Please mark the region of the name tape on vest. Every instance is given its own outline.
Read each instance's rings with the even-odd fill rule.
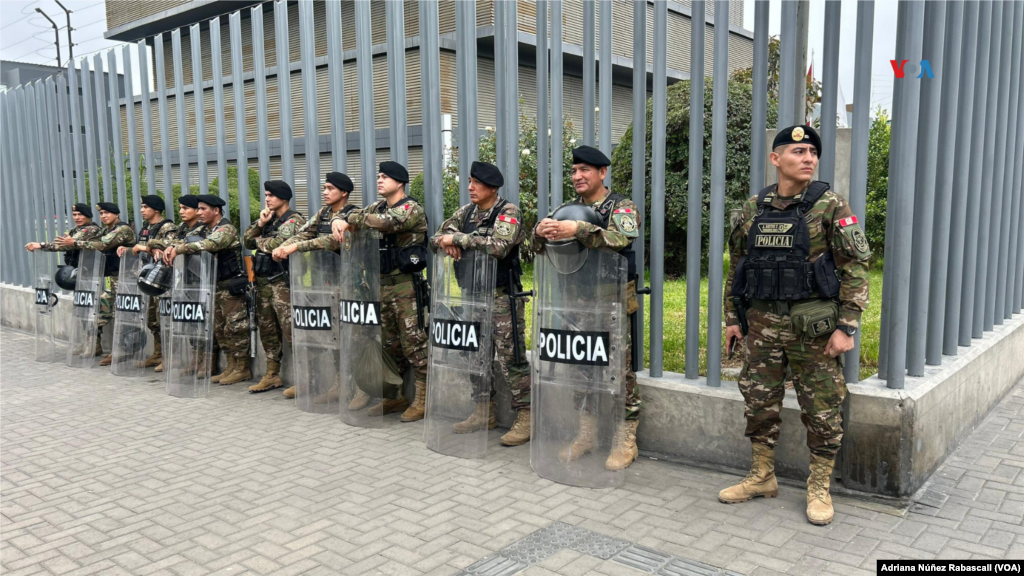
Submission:
[[[358,325],[379,326],[381,314],[380,309],[380,302],[372,301],[363,301],[341,300],[340,305],[340,313],[339,318],[342,323]]]
[[[171,297],[159,297],[159,315],[167,317],[171,316],[172,310]]]
[[[308,330],[327,331],[332,330],[333,326],[331,311],[331,307],[301,306],[293,306],[293,325],[296,330]]]
[[[79,307],[90,308],[94,306],[95,302],[95,294],[91,291],[81,291],[77,290],[74,292],[73,305],[75,307]]]
[[[776,236],[766,235],[757,235],[755,238],[755,247],[760,248],[793,248],[794,235],[780,235]]]
[[[118,294],[115,301],[115,308],[117,311],[130,312],[140,312],[142,311],[140,295],[135,294]]]
[[[464,351],[475,352],[480,351],[479,337],[480,323],[438,319],[431,322],[431,341],[432,345],[442,348]]]
[[[205,323],[207,318],[208,313],[203,303],[197,302],[172,302],[172,311],[171,316],[173,322],[192,323]]]
[[[609,366],[610,337],[608,332],[596,332],[548,329],[542,328],[538,331],[540,337],[537,346],[542,361],[570,364],[598,366]]]

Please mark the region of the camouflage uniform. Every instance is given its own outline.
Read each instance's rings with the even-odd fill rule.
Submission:
[[[575,239],[590,249],[609,248],[618,252],[629,248],[638,237],[641,224],[636,206],[629,198],[622,198],[612,206],[607,229],[584,221],[578,223]],[[623,352],[627,369],[625,380],[625,420],[639,420],[641,402],[635,373],[631,367],[632,343],[631,338]],[[631,315],[639,309],[635,280],[631,278],[627,285],[627,313]],[[565,204],[584,204],[595,210],[603,217],[600,211],[609,193],[607,189],[598,201],[587,204],[580,196]],[[536,250],[540,251],[546,243],[546,238],[538,235],[534,229],[532,243]]]
[[[317,214],[298,228],[290,238],[284,242],[282,246],[297,244],[297,252],[307,252],[317,250],[339,251],[340,243],[333,238],[329,226],[333,219],[339,219],[355,209],[355,205],[346,205],[336,213],[332,212],[331,206],[323,206]],[[327,222],[326,229],[319,229],[322,221]]]
[[[290,287],[287,274],[283,274],[272,280],[262,277],[257,277],[257,311],[259,334],[268,361],[280,362],[282,357],[282,340],[290,346],[292,339],[292,324]],[[305,224],[305,218],[299,213],[291,211],[285,214],[288,219],[277,224],[276,232],[264,238],[264,228],[257,220],[244,232],[243,242],[246,249],[259,251],[269,256],[273,251],[294,235],[297,229]],[[273,228],[279,219],[276,215],[268,224],[267,228]],[[288,262],[283,262],[284,270],[287,271]]]
[[[103,226],[98,238],[87,240],[75,240],[75,249],[84,250],[95,250],[107,253],[109,259],[112,254],[116,254],[116,249],[121,246],[133,246],[136,240],[136,235],[130,226],[119,220],[111,226]],[[116,272],[110,278],[110,288],[104,291],[100,301],[100,309],[97,322],[97,328],[101,329],[113,319],[113,310],[116,297],[117,282],[118,278]]]
[[[836,458],[843,435],[840,408],[846,393],[840,358],[831,358],[824,352],[832,333],[809,339],[793,333],[788,311],[751,308],[747,313],[749,331],[746,341],[749,355],[740,375],[739,386],[745,400],[746,435],[753,442],[775,448],[779,438],[786,366],[790,367],[802,414],[801,418],[807,430],[807,443],[812,454],[830,460]],[[810,233],[809,261],[815,261],[830,251],[840,275],[839,304],[840,308],[839,325],[859,327],[861,315],[868,305],[868,262],[870,250],[846,200],[831,191],[826,191],[813,205],[804,217]],[[756,194],[732,214],[732,230],[729,241],[730,265],[726,286],[733,286],[736,265],[747,252],[748,233],[759,210]],[[800,203],[807,189],[792,198],[780,198],[773,187],[766,199],[778,211]],[[724,304],[726,325],[739,325],[740,320],[728,289]]]
[[[419,326],[414,285],[411,274],[403,274],[396,268],[392,270],[381,270],[380,294],[382,310],[381,329],[384,350],[397,360],[402,374],[410,364],[414,369],[417,386],[426,386],[427,358],[427,335],[425,330]],[[427,232],[427,220],[423,207],[413,199],[406,197],[389,207],[383,199],[363,208],[337,214],[333,218],[346,220],[353,229],[368,228],[377,230],[384,234],[395,234],[397,246],[404,247],[424,242]]]
[[[138,244],[149,247],[154,240],[172,239],[176,232],[177,227],[172,220],[162,220],[154,224],[147,223],[140,232],[138,236]],[[159,297],[149,298],[149,305],[147,311],[147,326],[153,335],[154,341],[154,350],[162,351],[162,338],[158,311],[159,303]]]
[[[85,225],[72,227],[67,233],[76,241],[83,240],[81,241],[91,240],[97,238],[101,235],[102,228],[97,224],[91,222]],[[54,242],[45,242],[40,244],[42,250],[49,252],[66,252],[77,251],[77,248],[66,248],[59,245]],[[66,263],[69,255],[65,254],[65,261]]]
[[[436,252],[439,248],[440,237],[452,233],[454,244],[463,250],[481,250],[499,260],[509,255],[513,248],[522,244],[528,235],[522,224],[522,216],[517,206],[509,201],[503,204],[497,217],[502,223],[490,229],[484,227],[493,215],[492,211],[499,209],[500,201],[486,211],[479,210],[471,203],[460,208],[440,226],[437,232],[430,240],[430,246]],[[509,387],[512,397],[512,409],[530,408],[530,375],[525,353],[525,314],[526,298],[517,298],[517,318],[518,334],[514,336],[510,304],[507,286],[497,286],[493,311],[494,328],[494,345],[499,369]],[[468,215],[475,231],[467,234],[462,232],[462,226]],[[515,362],[515,342],[519,343],[521,359],[519,363]],[[515,290],[521,290],[521,286],[517,285]],[[493,398],[493,386],[491,392]]]

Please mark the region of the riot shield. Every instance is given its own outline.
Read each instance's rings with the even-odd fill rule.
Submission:
[[[35,308],[34,312],[35,344],[35,362],[53,362],[58,360],[58,350],[55,335],[55,308],[58,302],[57,292],[59,288],[53,280],[52,276],[56,268],[56,260],[53,253],[37,250],[32,253],[35,273],[34,280],[34,295]]]
[[[171,317],[172,305],[171,290],[169,290],[158,297],[158,313],[161,335],[161,341],[164,347],[162,354],[165,360],[169,357],[170,352],[171,324]]]
[[[607,471],[605,462],[611,451],[614,434],[624,422],[624,380],[627,370],[628,319],[626,309],[627,264],[621,255],[606,249],[592,250],[573,240],[564,244],[549,244],[535,261],[535,293],[532,344],[532,385],[533,431],[531,445],[531,464],[538,476],[569,485],[598,488],[619,486],[623,479],[623,471]]]
[[[76,284],[72,302],[72,320],[69,330],[69,341],[65,364],[72,367],[90,368],[98,364],[99,360],[95,353],[99,333],[97,325],[101,297],[105,288],[104,268],[105,256],[100,252],[93,250],[82,250],[80,253]]]
[[[339,414],[339,397],[338,382],[340,354],[340,329],[338,321],[339,306],[340,258],[336,252],[319,250],[308,252],[296,252],[289,257],[289,272],[292,315],[292,331],[295,398],[297,407],[305,412]]]
[[[118,376],[136,377],[145,374],[144,364],[148,339],[147,316],[150,297],[138,289],[138,280],[142,267],[152,260],[148,253],[132,254],[129,249],[120,260],[120,268],[115,305],[114,327],[112,349],[111,373]]]
[[[430,319],[429,360],[424,436],[427,447],[440,453],[466,458],[481,458],[485,455],[488,437],[488,413],[492,383],[493,335],[493,310],[496,276],[496,260],[484,252],[466,250],[458,261],[442,252],[434,254],[432,300]]]
[[[385,386],[384,379],[387,373],[381,341],[382,312],[380,298],[379,253],[379,235],[375,230],[365,229],[347,235],[340,252],[339,312],[340,355],[339,372],[340,420],[349,425],[366,428],[383,426],[383,415],[367,409],[377,406],[385,396],[396,397],[401,387]]]
[[[167,393],[172,396],[188,398],[206,397],[209,391],[212,363],[214,307],[214,297],[216,286],[216,261],[208,251],[194,254],[177,256],[174,261],[174,277],[171,295],[171,331],[168,350],[164,355]]]

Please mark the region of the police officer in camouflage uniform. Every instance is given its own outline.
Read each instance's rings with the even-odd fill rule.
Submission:
[[[383,235],[380,245],[381,258],[380,279],[383,348],[391,357],[399,360],[401,373],[410,365],[414,368],[416,393],[411,406],[400,392],[397,399],[384,399],[382,403],[369,409],[370,414],[393,412],[408,407],[400,418],[404,423],[423,419],[425,412],[427,358],[427,336],[425,330],[425,312],[420,305],[426,297],[422,272],[426,266],[427,222],[425,210],[418,202],[406,195],[405,187],[410,180],[407,168],[396,162],[387,161],[380,164],[376,190],[382,199],[366,207],[335,215],[332,225],[335,240],[342,241],[346,231],[368,228],[380,231]]]
[[[289,207],[293,192],[286,182],[280,180],[264,181],[266,206],[260,213],[259,220],[251,224],[244,234],[244,247],[254,251],[253,268],[257,283],[257,314],[260,339],[267,357],[267,369],[261,381],[249,388],[250,393],[260,393],[284,386],[280,373],[283,350],[282,340],[290,347],[292,338],[291,299],[287,263],[276,262],[271,255],[274,249],[293,236],[298,228],[306,223],[304,216]]]
[[[829,184],[812,180],[822,150],[819,136],[810,126],[794,126],[778,131],[770,158],[778,172],[778,184],[767,187],[734,212],[729,242],[731,259],[724,305],[727,326],[726,341],[730,349],[745,337],[748,353],[738,384],[745,400],[746,434],[752,441],[752,466],[745,480],[720,492],[719,499],[725,503],[744,502],[758,496],[776,497],[778,488],[774,470],[774,450],[779,438],[787,365],[791,370],[811,453],[806,515],[811,524],[830,524],[834,514],[829,491],[830,477],[843,435],[840,408],[846,394],[841,355],[852,349],[862,313],[868,306],[868,263],[871,253],[866,238],[847,201],[829,189]]]
[[[148,243],[152,240],[158,238],[170,238],[176,228],[172,220],[164,218],[165,203],[158,195],[146,195],[141,198],[140,214],[146,223],[139,228],[138,241],[131,249],[132,254],[149,253]],[[162,345],[160,325],[158,312],[159,298],[150,298],[147,312],[147,326],[153,335],[154,349],[152,355],[143,362],[143,367],[155,367],[162,364]],[[118,256],[122,257],[130,248],[126,246],[122,246],[117,249]]]
[[[344,173],[333,171],[325,174],[325,182],[322,189],[322,207],[314,217],[303,224],[295,233],[272,252],[275,260],[284,263],[292,253],[319,250],[339,251],[340,244],[332,235],[331,224],[335,215],[345,215],[356,207],[348,203],[350,195],[354,188],[354,182]],[[328,391],[328,397],[321,399],[326,403],[334,401],[337,397],[330,397],[339,393],[339,385]],[[294,398],[294,386],[285,389],[284,395],[288,398]],[[358,406],[350,409],[356,410]]]
[[[519,208],[514,204],[498,197],[498,191],[504,184],[504,178],[499,169],[492,164],[474,161],[471,167],[469,189],[471,203],[460,208],[440,226],[437,232],[430,240],[432,250],[443,250],[455,259],[461,258],[463,250],[482,250],[498,260],[498,268],[493,316],[495,329],[493,340],[500,372],[509,386],[512,397],[512,408],[518,411],[516,420],[509,432],[500,438],[501,445],[516,446],[529,442],[531,429],[530,375],[524,347],[525,339],[525,298],[517,298],[515,332],[513,328],[510,296],[522,291],[519,250],[527,235]],[[479,408],[465,421],[454,425],[455,432],[466,433],[486,427],[490,429],[496,428],[495,403],[492,399],[488,414]]]
[[[119,219],[120,209],[115,203],[103,202],[97,204],[101,221],[103,225],[99,237],[87,240],[75,240],[69,237],[58,237],[54,243],[69,249],[88,250],[97,250],[105,254],[104,275],[110,279],[110,289],[105,291],[100,301],[100,309],[97,322],[97,329],[101,333],[104,326],[113,319],[113,310],[116,292],[120,261],[117,251],[119,246],[132,246],[136,239],[135,231],[129,225]],[[97,333],[95,355],[102,355],[101,339]],[[100,361],[100,366],[109,366],[113,356],[109,354]]]
[[[192,242],[178,242],[166,249],[165,258],[169,263],[179,254],[192,254],[204,251],[213,253],[216,258],[216,290],[214,298],[214,310],[215,338],[228,360],[227,368],[221,373],[211,377],[211,382],[227,385],[252,379],[249,363],[250,340],[245,293],[249,282],[241,258],[241,244],[238,231],[223,214],[225,203],[219,196],[207,194],[197,196],[199,219],[204,225],[200,232],[204,239]]]
[[[629,280],[627,287],[627,313],[632,315],[639,309],[636,291],[637,268],[632,244],[638,238],[640,223],[638,211],[632,200],[607,189],[603,183],[611,162],[605,154],[592,146],[582,146],[573,150],[572,181],[578,196],[566,204],[582,204],[595,210],[604,223],[604,227],[581,221],[558,221],[548,218],[541,220],[534,230],[533,245],[539,252],[548,241],[575,239],[590,249],[611,248],[627,259]],[[604,464],[608,470],[621,470],[627,467],[637,458],[636,431],[639,420],[641,401],[634,371],[631,364],[632,348],[631,342],[623,352],[627,369],[625,381],[625,413],[624,424],[615,434],[612,451]],[[574,441],[562,451],[560,456],[564,460],[580,458],[597,446],[596,427],[582,425]]]

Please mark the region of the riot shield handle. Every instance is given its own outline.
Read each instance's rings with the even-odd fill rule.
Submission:
[[[532,290],[528,290],[530,291],[514,292],[514,295],[516,298],[533,296],[534,295],[534,291]]]
[[[651,290],[650,286],[642,288],[637,288],[636,290],[636,294],[641,295],[641,294],[645,295],[649,295],[651,294]]]

